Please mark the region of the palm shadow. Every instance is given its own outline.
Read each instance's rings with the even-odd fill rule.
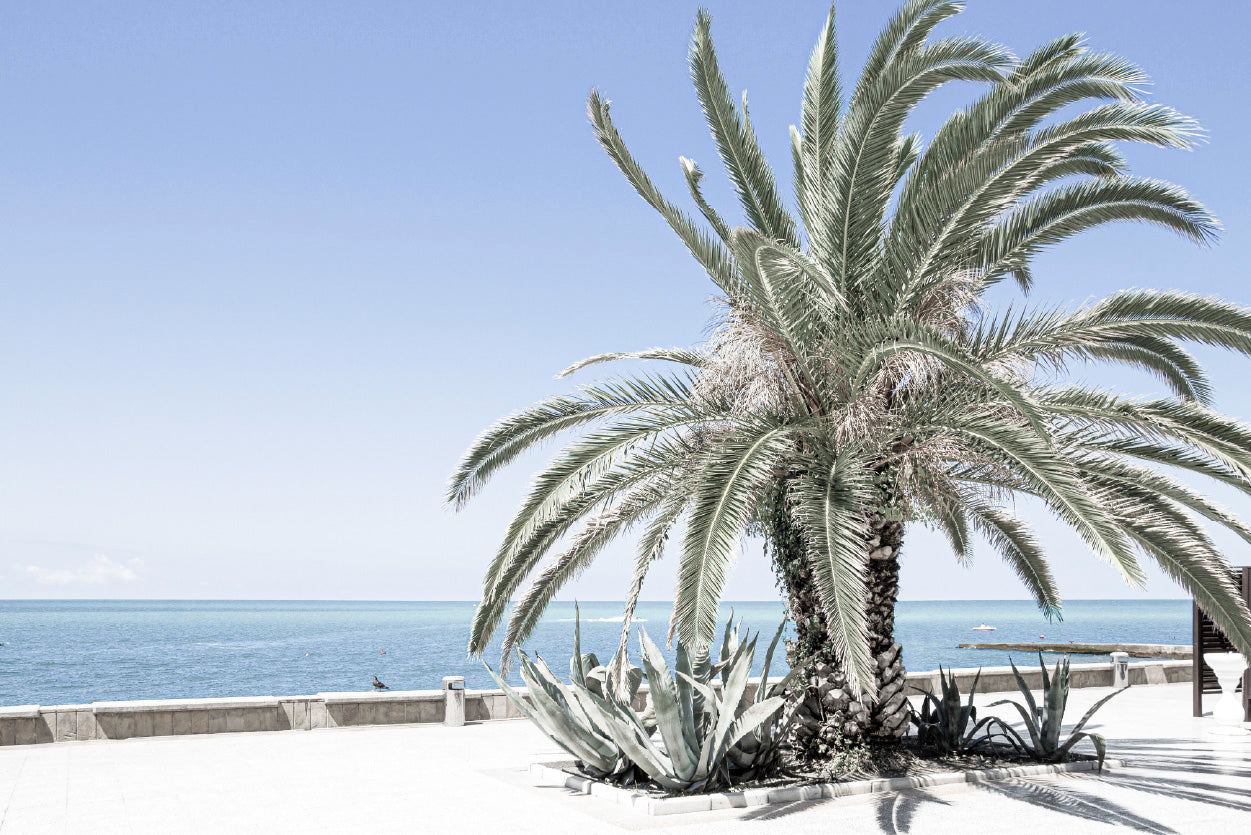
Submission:
[[[1209,778],[1218,777],[1251,780],[1251,763],[1247,762],[1248,747],[1197,750],[1194,740],[1159,738],[1115,741],[1112,756],[1126,759],[1127,770],[1108,770],[1099,775],[1077,772],[1039,780],[1023,779],[977,782],[977,789],[1084,820],[1124,826],[1141,832],[1175,833],[1173,828],[1144,816],[1128,806],[1093,793],[1081,784],[1096,780],[1108,786],[1228,809],[1251,814],[1251,786],[1224,785]],[[909,832],[918,810],[930,802],[946,803],[921,790],[911,790],[884,797],[878,804],[876,822],[881,832],[895,835]]]
[[[883,797],[877,805],[875,818],[879,829],[884,833],[909,833],[916,811],[928,803],[947,806],[951,804],[923,789],[910,789]]]

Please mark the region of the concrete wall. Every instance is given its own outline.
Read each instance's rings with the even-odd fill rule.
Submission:
[[[44,707],[36,705],[0,707],[0,746],[103,739],[260,731],[308,730],[371,725],[441,723],[444,715],[444,692],[436,690],[330,693],[302,696],[108,702]],[[521,714],[501,690],[465,690],[465,720],[484,721],[520,718]],[[1191,680],[1191,663],[1186,660],[1130,664],[1131,685],[1183,682]],[[1071,680],[1074,687],[1111,686],[1111,663],[1072,664]],[[977,689],[980,693],[1017,691],[1010,667],[983,668]],[[909,684],[934,693],[938,686],[938,671],[908,674]],[[954,670],[963,693],[968,693],[977,669]],[[1041,672],[1036,668],[1024,668],[1020,672],[1033,689],[1041,688]],[[646,686],[635,701],[641,710],[645,701]]]
[[[1131,685],[1159,684],[1191,681],[1193,668],[1191,660],[1164,660],[1129,664],[1129,680]],[[1110,687],[1112,683],[1111,661],[1082,664],[1072,664],[1070,668],[1070,683],[1072,687]],[[976,689],[980,693],[1005,692],[1018,692],[1018,687],[1011,667],[987,667],[981,669]],[[940,673],[936,671],[908,674],[909,684],[929,692],[938,692],[940,688]],[[946,672],[955,674],[962,693],[967,695],[979,671],[975,669],[957,669]],[[1021,676],[1032,689],[1039,690],[1042,686],[1042,673],[1038,667],[1018,667]],[[1049,673],[1054,667],[1049,665]]]

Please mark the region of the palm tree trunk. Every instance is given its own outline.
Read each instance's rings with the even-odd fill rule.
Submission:
[[[877,662],[877,700],[870,705],[849,689],[842,663],[834,653],[802,536],[786,509],[784,501],[773,502],[768,542],[779,578],[788,598],[790,615],[796,627],[796,640],[787,646],[789,665],[807,667],[807,685],[792,697],[803,698],[791,741],[799,754],[808,759],[824,759],[845,745],[863,742],[895,746],[909,727],[905,672],[899,646],[893,639],[894,611],[899,589],[899,550],[902,543],[903,523],[876,516],[870,519],[871,536],[865,544],[868,560],[866,615],[871,649]]]

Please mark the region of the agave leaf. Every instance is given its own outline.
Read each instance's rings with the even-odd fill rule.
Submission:
[[[609,671],[601,665],[589,668],[586,672],[584,686],[596,695],[602,698],[608,698],[608,689]],[[584,656],[584,658],[592,658],[595,656]]]
[[[1067,700],[1069,688],[1069,677],[1068,656],[1064,656],[1064,662],[1056,662],[1055,675],[1048,680],[1044,665],[1044,699],[1045,709],[1043,719],[1042,736],[1048,753],[1058,749],[1062,727],[1062,720]],[[1040,662],[1043,661],[1039,652]]]
[[[765,695],[773,696],[774,688],[768,687],[768,678],[775,650],[788,622],[788,618],[784,617],[767,649],[763,664],[760,682],[756,695],[756,701],[761,701]]]
[[[1096,749],[1098,760],[1098,769],[1101,773],[1106,756],[1106,742],[1103,736],[1099,734],[1088,732],[1073,732],[1064,745],[1057,753],[1057,759],[1066,754],[1079,741],[1084,738],[1089,738]]]
[[[1039,731],[1034,714],[1026,709],[1023,705],[1011,700],[999,700],[989,705],[992,707],[1003,705],[1010,705],[1016,708],[1023,718],[1026,729],[1029,733],[1032,744],[1032,749],[1037,751],[1042,749],[1042,742],[1040,738]]]
[[[970,739],[980,728],[998,726],[999,735],[1004,737],[1016,750],[1024,752],[1029,750],[1028,746],[1024,740],[1017,731],[997,716],[990,716],[978,722],[970,733]],[[975,743],[973,747],[984,742],[988,742],[995,737],[993,733],[988,732],[984,738]]]
[[[734,613],[732,609],[724,629],[720,654],[719,661],[723,662],[727,659],[732,656],[737,648],[738,641],[737,630],[733,628],[733,623]],[[722,673],[724,677],[724,669]]]
[[[788,671],[788,673],[777,682],[769,687],[766,696],[782,695],[792,682],[802,674],[802,668],[796,668]],[[764,682],[762,677],[762,690]]]
[[[1010,657],[1010,663],[1019,689],[1026,701],[1032,714],[1037,715],[1039,711],[1030,689],[1017,669],[1014,662]],[[1046,671],[1044,667],[1043,673],[1045,682]]]
[[[620,753],[612,742],[596,733],[592,723],[581,724],[565,711],[541,689],[531,686],[531,702],[534,710],[527,713],[531,718],[540,717],[541,721],[536,720],[536,724],[554,741],[577,759],[604,773],[614,773],[619,767]],[[520,697],[514,692],[512,696],[514,703],[518,703]],[[502,690],[508,686],[492,673],[493,677],[502,684]]]
[[[723,674],[724,678],[720,715],[714,721],[713,729],[706,737],[703,754],[705,759],[701,763],[701,771],[709,771],[713,765],[713,758],[718,752],[713,741],[724,738],[733,723],[737,707],[742,699],[750,672],[751,659],[754,655],[755,639],[741,645]],[[747,664],[741,662],[746,655]]]
[[[677,779],[684,781],[691,781],[697,766],[696,755],[684,731],[685,720],[676,686],[662,653],[646,633],[645,629],[640,629],[640,638],[642,646],[641,656],[657,718],[658,726]]]
[[[721,758],[725,753],[747,735],[758,728],[781,710],[785,703],[783,697],[772,697],[762,702],[753,704],[735,718],[721,733],[717,742],[717,759]]]
[[[688,680],[692,670],[692,663],[690,655],[680,643],[676,653],[676,673],[674,684],[678,693],[684,739],[691,750],[698,750],[699,746],[700,715],[704,698],[689,685]]]
[[[548,683],[553,689],[542,688],[547,699],[538,699],[535,705],[550,717],[559,715],[568,717],[574,725],[580,728],[592,728],[595,724],[579,702],[574,699],[570,690],[553,677]],[[534,673],[552,675],[544,663],[541,667],[531,663],[528,670],[524,665],[521,672],[523,680],[534,690],[533,680],[538,683]],[[537,660],[543,660],[536,655]]]
[[[672,765],[666,756],[655,749],[647,738],[642,737],[636,726],[626,720],[619,714],[627,709],[604,702],[595,705],[612,739],[635,765],[641,769],[652,779],[664,788],[671,791],[680,791],[684,789],[684,782],[676,778],[673,772]]]
[[[584,658],[581,651],[580,632],[580,609],[578,604],[575,600],[574,654],[571,660],[571,681],[578,685],[585,685],[586,668],[584,666]]]
[[[521,674],[524,680],[528,674],[535,679],[535,685],[548,694],[553,700],[560,701],[562,696],[557,686],[558,682],[544,663],[541,669],[525,652],[520,652],[521,666]],[[531,686],[529,681],[527,678],[527,686]]]
[[[691,677],[695,680],[703,682],[710,682],[715,673],[709,654],[706,649],[700,648],[690,654],[690,661]],[[706,713],[703,695],[697,689],[693,703],[694,715],[701,716]]]

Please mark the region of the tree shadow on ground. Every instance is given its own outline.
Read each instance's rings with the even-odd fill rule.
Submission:
[[[758,821],[776,820],[814,808],[822,804],[830,802],[829,797],[816,799],[772,804],[748,812],[741,818],[745,820]]]
[[[923,789],[913,789],[886,796],[877,805],[875,820],[880,830],[885,833],[909,833],[916,810],[928,803],[947,806],[951,804]]]
[[[1191,739],[1158,739],[1116,740],[1111,756],[1126,760],[1127,768],[1106,770],[1102,774],[1072,773],[1041,779],[1018,779],[977,783],[980,790],[1078,818],[1153,833],[1176,833],[1173,828],[1144,816],[1123,803],[1108,798],[1100,787],[1126,790],[1251,813],[1251,782],[1242,786],[1224,784],[1212,777],[1251,781],[1250,746],[1208,747]],[[933,801],[946,804],[922,790],[909,790],[880,799],[875,817],[880,831],[893,835],[909,832],[918,810]]]

